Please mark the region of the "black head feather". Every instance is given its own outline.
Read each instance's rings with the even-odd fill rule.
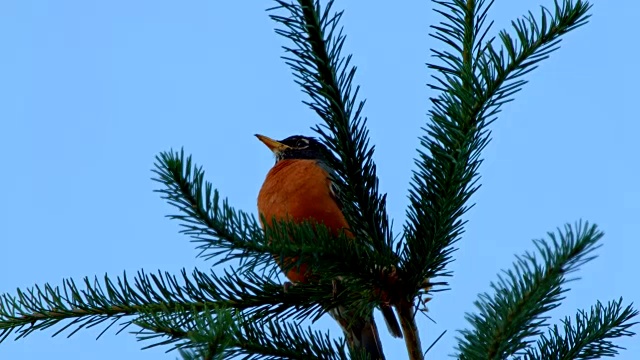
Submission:
[[[288,146],[287,148],[277,154],[277,161],[288,159],[314,159],[322,161],[327,161],[331,155],[331,154],[327,147],[313,137],[308,137],[300,135],[295,135],[279,141],[281,143]]]

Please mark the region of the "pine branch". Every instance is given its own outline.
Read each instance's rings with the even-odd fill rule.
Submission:
[[[420,293],[424,279],[451,275],[444,268],[452,260],[453,244],[462,236],[464,223],[460,218],[470,207],[465,204],[477,189],[478,169],[481,163],[480,154],[489,141],[488,125],[493,121],[500,109],[527,81],[517,79],[535,68],[536,64],[556,49],[560,36],[587,22],[589,6],[586,2],[565,0],[562,6],[556,4],[556,13],[550,21],[544,8],[538,22],[532,15],[513,23],[518,43],[504,30],[500,35],[505,50],[494,51],[493,40],[483,43],[490,26],[485,26],[486,16],[492,2],[454,0],[435,2],[443,8],[436,10],[449,21],[432,27],[436,31],[432,36],[447,45],[449,50],[431,50],[442,63],[428,65],[440,74],[430,87],[442,93],[432,100],[434,107],[430,112],[431,121],[420,140],[426,151],[420,150],[410,190],[410,201],[404,233],[406,242],[403,252],[402,270],[414,292]],[[503,55],[506,50],[508,58]]]
[[[537,342],[537,349],[527,349],[524,359],[555,359],[562,360],[585,359],[597,359],[605,356],[612,357],[618,354],[622,347],[614,344],[611,340],[619,337],[636,335],[628,329],[639,323],[630,321],[638,315],[638,311],[633,309],[631,305],[622,307],[622,298],[617,301],[609,302],[606,306],[599,302],[590,308],[590,312],[580,311],[575,315],[575,323],[572,323],[571,318],[567,317],[562,321],[563,325],[562,333],[556,326],[549,330],[548,335],[542,335]]]
[[[262,230],[254,217],[244,212],[235,210],[225,198],[220,205],[219,195],[210,182],[204,180],[204,172],[202,168],[192,163],[191,155],[185,158],[183,149],[179,153],[173,151],[163,152],[156,157],[154,172],[156,176],[153,180],[163,184],[164,188],[156,191],[170,204],[178,208],[182,214],[178,215],[170,215],[169,218],[179,220],[184,228],[181,232],[191,237],[195,242],[199,242],[200,255],[206,259],[210,259],[225,255],[218,263],[233,259],[251,261],[254,266],[263,265],[271,260],[265,248],[265,240]]]
[[[446,275],[444,268],[451,260],[452,244],[459,239],[464,223],[459,219],[468,209],[465,203],[476,189],[477,171],[480,164],[479,154],[489,140],[485,131],[486,121],[470,110],[475,103],[476,98],[472,68],[476,67],[470,54],[481,37],[481,27],[484,17],[483,1],[435,1],[444,8],[436,10],[450,21],[433,27],[436,31],[433,36],[453,49],[454,53],[431,50],[445,65],[428,65],[439,72],[442,78],[435,78],[442,86],[430,86],[442,92],[437,99],[431,99],[434,107],[430,112],[431,122],[426,130],[427,134],[421,137],[421,143],[428,151],[419,150],[418,170],[414,172],[409,196],[410,202],[404,232],[406,243],[403,249],[403,259],[402,270],[412,293],[418,294],[425,279]]]
[[[307,0],[300,0],[293,3],[276,1],[279,6],[270,10],[283,10],[288,12],[287,16],[271,15],[272,19],[283,26],[275,32],[290,40],[294,46],[284,48],[287,54],[284,59],[294,72],[296,81],[311,100],[304,102],[323,119],[325,125],[314,129],[322,138],[325,144],[338,155],[338,159],[332,159],[331,166],[337,173],[334,180],[340,189],[339,194],[345,215],[357,239],[371,244],[379,258],[377,265],[389,267],[397,263],[396,257],[391,250],[393,241],[387,213],[385,196],[379,194],[375,163],[373,161],[374,147],[369,145],[366,121],[362,116],[364,101],[357,102],[359,86],[354,91],[352,83],[357,68],[350,65],[351,55],[344,57],[341,53],[345,38],[339,24],[343,12],[332,13],[333,1],[329,1],[323,9],[319,1]]]
[[[168,273],[146,274],[141,270],[131,282],[126,275],[113,281],[106,275],[102,283],[96,278],[93,282],[85,277],[83,290],[72,279],[65,280],[61,288],[48,285],[17,292],[16,296],[5,294],[0,297],[0,343],[14,332],[17,338],[22,338],[38,330],[42,330],[67,322],[54,335],[70,329],[72,335],[81,329],[107,323],[103,333],[116,323],[122,321],[120,331],[129,326],[142,314],[181,312],[184,308],[203,311],[208,308],[233,309],[253,318],[274,319],[284,319],[291,318],[299,321],[309,318],[318,319],[326,310],[341,304],[348,304],[358,309],[366,306],[371,310],[371,305],[352,292],[333,293],[335,287],[330,283],[308,285],[302,284],[285,291],[282,285],[255,274],[251,277],[241,276],[236,273],[225,272],[224,276],[210,275],[195,270],[190,277],[184,270],[179,278]]]
[[[226,309],[185,312],[173,314],[154,313],[140,319],[135,323],[144,329],[137,334],[140,341],[154,340],[153,344],[146,347],[173,345],[173,349],[180,349],[185,355],[190,352],[192,357],[207,358],[274,359],[346,359],[344,344],[332,341],[329,335],[309,329],[305,330],[297,325],[275,321],[260,320],[233,313]]]
[[[83,328],[99,325],[104,322],[111,321],[107,329],[124,317],[134,314],[140,310],[138,294],[117,294],[117,287],[122,286],[128,286],[128,282],[124,278],[124,283],[119,281],[117,286],[106,278],[106,293],[96,278],[92,286],[90,279],[84,278],[85,290],[80,290],[72,280],[65,280],[62,289],[48,285],[41,287],[37,286],[26,291],[18,289],[16,297],[4,293],[0,298],[0,343],[13,333],[17,334],[16,339],[24,337],[37,330],[43,330],[67,320],[73,320],[53,334],[54,336],[71,327],[75,327],[71,334]],[[128,303],[124,303],[125,298]]]
[[[567,290],[564,286],[570,280],[566,276],[575,271],[582,265],[596,257],[590,254],[597,248],[596,243],[604,235],[595,226],[580,222],[573,227],[567,224],[563,232],[558,229],[558,235],[549,232],[550,241],[538,240],[534,242],[542,262],[533,254],[527,252],[523,256],[518,257],[513,269],[505,272],[506,278],[499,275],[499,282],[490,284],[495,292],[492,297],[484,292],[475,303],[480,314],[467,314],[466,318],[474,329],[461,331],[462,337],[458,343],[459,359],[503,359],[513,355],[527,347],[531,337],[541,334],[541,327],[547,326],[545,313],[559,306],[564,294]]]
[[[537,21],[531,11],[527,16],[512,22],[513,30],[516,35],[516,40],[505,30],[501,31],[499,35],[503,47],[497,52],[493,46],[493,41],[489,41],[477,55],[478,65],[479,84],[485,89],[483,95],[475,105],[473,111],[477,111],[487,117],[492,117],[498,113],[501,105],[512,100],[512,95],[518,92],[527,81],[520,78],[537,68],[539,62],[548,58],[551,53],[559,48],[561,36],[587,23],[591,6],[587,1],[560,0],[562,4],[555,0],[554,13],[542,6],[540,17]]]
[[[333,1],[329,1],[323,10],[319,1],[301,0],[293,3],[277,1],[279,6],[270,10],[284,10],[288,12],[287,16],[271,15],[271,18],[284,26],[275,32],[293,42],[293,47],[284,47],[287,54],[284,59],[294,72],[296,81],[311,100],[304,102],[323,119],[325,124],[314,129],[322,138],[324,143],[339,156],[330,160],[330,165],[335,171],[334,181],[339,187],[338,195],[351,230],[358,242],[364,241],[372,246],[373,252],[361,247],[360,252],[368,258],[360,267],[366,271],[353,278],[352,285],[359,282],[363,284],[355,293],[375,289],[378,296],[377,302],[366,298],[360,309],[364,313],[368,307],[379,305],[388,306],[391,296],[402,298],[395,271],[398,265],[398,257],[392,250],[393,238],[386,210],[386,198],[378,193],[378,182],[373,156],[374,147],[369,147],[366,119],[362,118],[363,100],[356,106],[359,86],[352,93],[352,84],[356,69],[350,65],[351,56],[342,57],[341,52],[345,39],[339,24],[343,12],[332,13]]]
[[[402,252],[402,264],[399,272],[404,284],[405,298],[396,305],[404,328],[416,330],[413,336],[405,336],[405,342],[411,359],[421,360],[423,356],[414,316],[413,299],[426,293],[436,284],[430,284],[428,279],[449,274],[443,270],[451,260],[452,245],[461,236],[464,223],[459,219],[468,209],[465,203],[476,190],[477,170],[480,164],[479,155],[488,142],[488,134],[484,131],[485,121],[470,110],[476,101],[474,72],[476,65],[471,53],[483,41],[486,31],[482,33],[487,12],[491,4],[484,6],[484,1],[456,1],[434,1],[444,8],[435,10],[449,21],[433,27],[437,32],[432,36],[453,48],[457,53],[432,51],[450,68],[430,64],[430,68],[438,70],[445,80],[437,79],[442,85],[440,98],[431,100],[436,107],[430,111],[431,123],[426,131],[428,136],[421,137],[421,143],[430,153],[418,150],[420,160],[415,160],[419,170],[414,172],[409,194],[410,206],[407,211],[407,222],[404,227],[405,243]]]

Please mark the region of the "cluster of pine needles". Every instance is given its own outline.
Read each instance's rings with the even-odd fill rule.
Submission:
[[[434,72],[431,88],[439,94],[431,100],[429,119],[422,132],[410,186],[406,219],[399,234],[393,231],[386,207],[386,195],[379,192],[373,146],[369,141],[363,101],[358,99],[359,87],[353,84],[356,69],[342,52],[345,36],[340,25],[343,12],[333,10],[334,1],[278,0],[269,13],[277,25],[276,33],[288,41],[283,58],[307,97],[306,104],[319,119],[319,125],[312,129],[335,156],[330,160],[344,212],[357,241],[333,238],[326,229],[308,224],[279,223],[263,231],[253,213],[236,209],[221,197],[199,167],[182,151],[166,151],[157,156],[154,173],[161,196],[178,210],[172,217],[197,245],[201,256],[217,265],[233,261],[234,266],[219,273],[197,270],[176,275],[159,271],[99,279],[67,280],[59,286],[41,285],[0,296],[0,342],[11,336],[22,338],[40,330],[56,327],[54,334],[73,333],[89,327],[129,329],[148,347],[163,346],[177,351],[186,359],[331,359],[364,358],[339,339],[304,324],[304,320],[316,320],[335,306],[346,306],[364,315],[381,306],[392,306],[399,316],[410,359],[423,359],[425,355],[417,332],[424,303],[448,287],[449,265],[464,230],[463,216],[470,207],[469,198],[477,191],[481,153],[490,140],[489,127],[501,110],[526,83],[525,76],[557,49],[562,36],[588,22],[590,6],[585,0],[556,0],[554,7],[524,16],[494,36],[488,16],[493,0],[434,0],[441,22],[430,27],[441,48],[432,50],[435,61],[427,66]],[[547,313],[562,303],[572,274],[593,258],[603,234],[595,225],[580,221],[563,226],[534,243],[536,251],[523,254],[475,302],[477,313],[467,314],[469,328],[458,332],[455,356],[460,359],[590,359],[616,355],[620,348],[612,340],[630,335],[637,311],[619,299],[597,304],[553,324]],[[277,281],[276,258],[297,258],[309,265],[320,277],[317,282],[285,288]],[[340,279],[339,292],[334,279]]]

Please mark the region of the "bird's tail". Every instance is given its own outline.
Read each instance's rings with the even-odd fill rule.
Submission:
[[[390,333],[393,337],[399,338],[403,338],[403,334],[401,328],[395,315],[394,311],[392,307],[388,305],[382,305],[380,309],[388,329]]]
[[[385,360],[378,331],[372,314],[366,318],[353,318],[343,307],[339,307],[330,311],[331,316],[339,323],[347,338],[347,342],[351,348],[357,351],[365,351],[372,360]]]

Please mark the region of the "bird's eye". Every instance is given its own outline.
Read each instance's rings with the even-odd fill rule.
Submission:
[[[309,141],[306,139],[300,139],[296,141],[295,147],[300,148],[305,148],[309,146]]]

